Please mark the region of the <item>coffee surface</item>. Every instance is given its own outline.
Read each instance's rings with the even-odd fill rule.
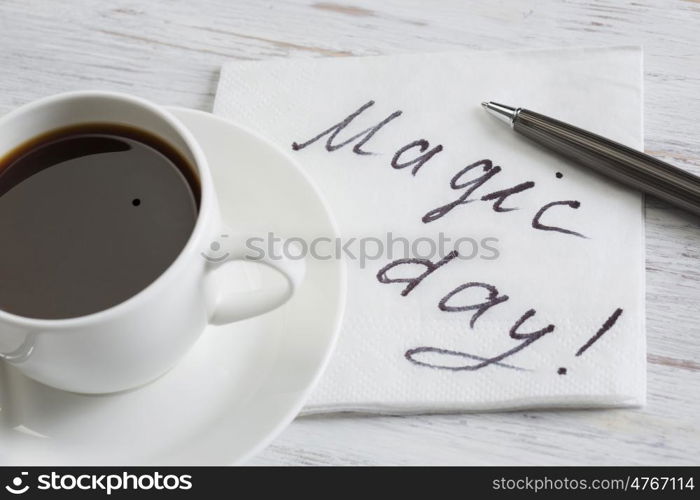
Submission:
[[[181,252],[193,230],[198,213],[199,187],[192,169],[176,151],[163,141],[139,130],[112,125],[87,125],[56,131],[31,141],[0,158],[0,310],[27,317],[49,319],[77,317],[103,310],[122,302],[144,289],[163,273]]]

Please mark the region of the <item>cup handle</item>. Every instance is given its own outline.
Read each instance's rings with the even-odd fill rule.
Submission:
[[[224,234],[215,247],[218,257],[203,253],[207,263],[209,275],[205,285],[209,310],[209,322],[214,325],[221,325],[243,320],[263,314],[278,308],[289,300],[302,283],[306,272],[306,264],[304,258],[293,259],[286,255],[282,250],[291,246],[284,240],[278,239],[274,241],[272,251],[258,258],[251,257],[245,242],[251,240],[238,236]],[[287,279],[287,285],[283,290],[275,289],[267,289],[241,292],[232,290],[223,283],[219,274],[226,263],[233,261],[248,261],[266,265],[280,272]],[[264,241],[263,237],[257,240]]]

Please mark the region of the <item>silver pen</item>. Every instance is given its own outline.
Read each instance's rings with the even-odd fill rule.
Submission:
[[[644,153],[584,130],[526,109],[516,108],[493,102],[485,102],[481,104],[486,110],[510,124],[513,129],[542,145],[603,174],[646,193],[648,193],[695,214],[700,216],[700,177],[696,176]]]

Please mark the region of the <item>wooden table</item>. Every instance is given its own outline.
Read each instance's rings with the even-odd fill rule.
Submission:
[[[226,61],[294,57],[352,56],[459,49],[510,49],[573,46],[644,45],[645,55],[645,131],[647,152],[700,175],[700,4],[697,0],[619,1],[435,1],[333,2],[237,0],[185,1],[97,1],[1,0],[0,11],[0,114],[31,100],[54,93],[77,89],[106,89],[130,92],[158,102],[211,110],[220,66]],[[257,464],[699,464],[700,458],[700,227],[698,220],[655,200],[647,200],[647,254],[648,404],[643,410],[549,411],[406,417],[333,416],[298,418],[271,446],[252,461]]]

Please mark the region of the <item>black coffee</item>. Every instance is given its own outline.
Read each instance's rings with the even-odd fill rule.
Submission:
[[[163,273],[180,253],[193,230],[198,211],[200,188],[193,170],[175,150],[163,141],[145,132],[121,126],[96,124],[63,129],[38,137],[0,158],[0,309],[26,317],[50,319],[76,317],[100,311],[122,302],[145,288]]]

